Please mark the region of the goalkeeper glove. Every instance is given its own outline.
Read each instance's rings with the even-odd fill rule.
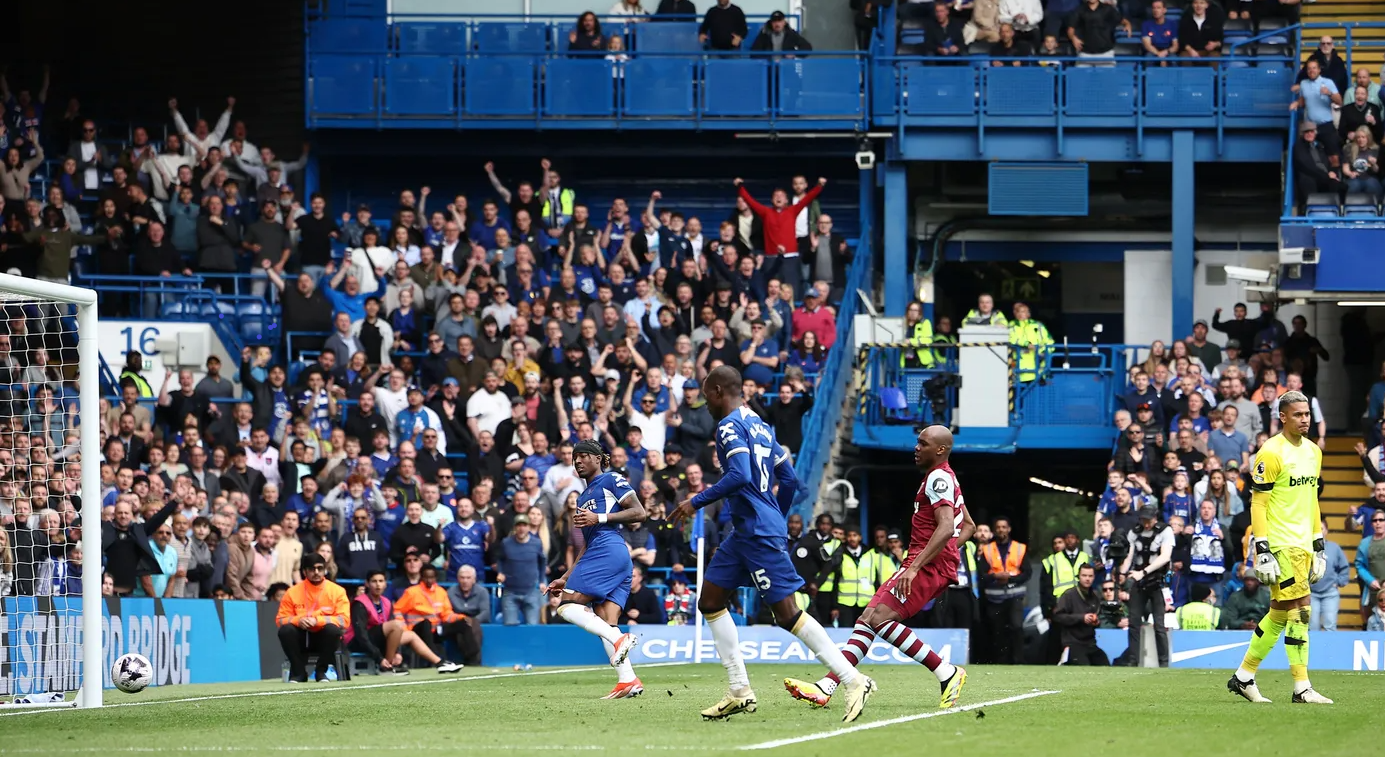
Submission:
[[[1312,565],[1309,575],[1310,584],[1315,583],[1322,579],[1326,572],[1327,566],[1327,561],[1324,538],[1319,537],[1313,541],[1313,549],[1314,551]]]
[[[1280,567],[1276,558],[1270,550],[1268,540],[1263,538],[1254,538],[1253,542],[1254,564],[1254,572],[1263,584],[1277,584],[1280,576]]]

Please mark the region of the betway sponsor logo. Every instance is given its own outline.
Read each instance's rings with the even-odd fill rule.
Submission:
[[[1317,483],[1317,476],[1310,476],[1298,477],[1290,476],[1289,481],[1289,487],[1310,486],[1316,487]]]

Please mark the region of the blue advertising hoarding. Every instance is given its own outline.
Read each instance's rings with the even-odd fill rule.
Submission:
[[[1385,634],[1345,631],[1312,633],[1309,648],[1309,666],[1310,670],[1378,671],[1385,670]],[[1170,666],[1175,668],[1218,669],[1234,670],[1240,663],[1250,642],[1252,631],[1170,631]],[[1113,659],[1128,647],[1128,633],[1123,630],[1097,630],[1097,645]],[[1288,662],[1281,642],[1259,666],[1263,669],[1288,669]]]
[[[103,662],[101,674],[103,687],[110,687],[110,668],[116,658],[130,651],[149,658],[156,672],[152,685],[225,682],[258,680],[261,676],[257,621],[257,603],[183,599],[107,599],[103,604],[102,630]],[[0,694],[18,696],[42,692],[75,690],[81,684],[81,599],[56,597],[21,597],[3,599],[4,614],[0,619]]]

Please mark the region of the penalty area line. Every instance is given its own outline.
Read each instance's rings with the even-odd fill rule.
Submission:
[[[957,714],[977,709],[1011,703],[1061,693],[1057,690],[1042,690],[990,701],[976,703],[952,709],[938,710],[857,725],[830,731],[742,746],[737,750],[762,750],[821,740],[868,730],[932,718]]]
[[[105,709],[247,698],[338,693],[364,690],[510,678],[526,676],[539,676],[591,672],[609,670],[610,666],[591,666],[549,670],[503,673],[469,676],[452,676],[385,683],[323,687],[316,683],[297,684],[300,688],[286,688],[274,690],[139,701],[104,703],[101,708],[87,709],[72,707],[39,708],[8,711],[0,710],[0,717],[43,714],[58,712],[98,712]],[[691,664],[686,662],[644,663],[641,668],[681,666]]]

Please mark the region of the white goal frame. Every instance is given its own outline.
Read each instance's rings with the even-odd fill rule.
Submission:
[[[13,275],[0,273],[0,293],[21,295],[75,307],[78,339],[78,395],[83,421],[79,426],[82,469],[81,485],[82,503],[81,507],[83,567],[81,628],[82,632],[82,679],[75,701],[56,703],[50,706],[93,708],[102,706],[104,680],[101,588],[102,580],[102,539],[100,465],[100,371],[97,294],[95,290]]]

